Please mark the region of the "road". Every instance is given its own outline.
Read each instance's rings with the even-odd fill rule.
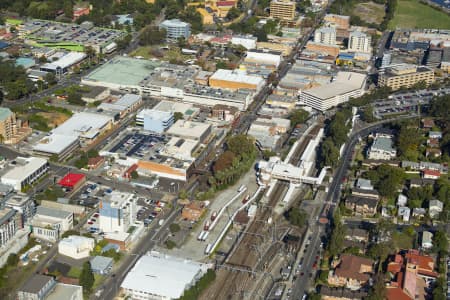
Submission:
[[[322,208],[322,214],[331,219],[335,209],[338,206],[340,197],[340,188],[343,177],[345,176],[352,160],[353,151],[354,147],[361,137],[363,137],[376,130],[380,130],[384,124],[391,122],[398,119],[406,118],[408,117],[398,117],[393,119],[381,121],[373,124],[369,124],[353,132],[350,136],[348,141],[345,146],[343,155],[340,159],[340,163],[334,174],[332,183],[330,184],[328,193],[324,204]],[[311,267],[315,260],[315,257],[320,249],[320,238],[325,231],[325,227],[317,221],[316,223],[311,224],[309,229],[313,234],[313,239],[304,256],[304,261],[302,269],[305,273],[304,277],[299,277],[293,285],[292,299],[301,299],[307,290],[310,278],[307,277],[311,271]]]
[[[127,255],[118,270],[113,275],[108,277],[103,285],[96,290],[102,293],[98,296],[93,295],[90,299],[114,299],[120,288],[120,285],[128,273],[139,259],[142,256],[152,249],[159,240],[166,234],[168,234],[170,225],[180,213],[181,210],[172,209],[169,216],[160,228],[154,228],[148,231],[145,236],[140,239],[138,244],[133,248],[138,251],[128,255]]]

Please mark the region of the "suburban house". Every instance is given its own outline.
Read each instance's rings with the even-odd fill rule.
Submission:
[[[422,248],[427,249],[431,249],[433,246],[432,239],[433,241],[433,234],[431,232],[427,231],[423,231],[422,234],[422,244],[421,242]]]
[[[354,196],[352,195],[345,200],[345,204],[346,208],[350,209],[355,215],[364,216],[374,216],[377,210],[378,201],[377,199],[362,197]]]
[[[436,180],[440,178],[441,174],[440,171],[436,170],[431,170],[427,169],[422,171],[422,177],[425,179],[432,179]]]
[[[398,217],[401,217],[403,221],[404,222],[409,222],[411,214],[411,209],[408,207],[404,206],[400,206],[398,209]]]
[[[333,262],[332,266],[334,269],[329,272],[328,281],[329,285],[333,286],[344,287],[348,288],[352,290],[358,290],[368,282],[373,272],[373,267],[374,261],[370,259],[365,258],[347,254],[342,254],[339,259]]]
[[[439,215],[443,210],[443,204],[441,201],[437,200],[430,200],[429,203],[429,214],[431,218],[437,218]]]

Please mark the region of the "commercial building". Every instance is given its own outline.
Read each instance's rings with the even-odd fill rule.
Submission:
[[[367,155],[369,159],[377,159],[390,160],[396,157],[396,151],[393,147],[393,138],[391,135],[381,134],[376,134],[375,138],[372,144],[369,148],[367,152]]]
[[[321,27],[316,30],[314,34],[314,42],[317,43],[329,45],[336,45],[336,30],[335,28],[330,26],[331,27]]]
[[[83,300],[83,290],[82,286],[67,284],[62,283],[58,282],[55,287],[48,295],[45,299],[46,300],[59,300],[63,299],[74,300]]]
[[[86,146],[94,142],[96,138],[104,133],[112,127],[114,118],[104,114],[85,112],[76,113],[62,124],[52,130],[50,135],[46,136],[36,143],[33,148],[33,153],[40,156],[49,157],[56,155],[60,159],[67,157],[80,146]]]
[[[141,299],[145,300],[156,299],[176,299],[181,297],[185,291],[195,284],[202,276],[206,271],[206,266],[200,263],[184,259],[166,256],[161,254],[152,252],[151,254],[142,256],[136,263],[127,275],[121,285],[127,295],[134,299]]]
[[[67,173],[58,183],[60,186],[68,190],[78,190],[86,181],[86,177],[84,174],[78,173]]]
[[[8,242],[13,239],[16,233],[20,228],[20,217],[18,213],[14,209],[10,208],[2,208],[0,211],[0,247],[5,247]]]
[[[13,209],[18,212],[18,222],[17,224],[18,228],[24,228],[31,220],[34,215],[36,210],[34,201],[30,197],[23,195],[18,195],[14,194],[6,199],[4,203],[5,207]]]
[[[15,114],[8,108],[0,107],[0,139],[1,137],[0,143],[11,144],[15,144],[21,141],[32,133],[32,129],[27,126],[23,126],[22,122],[16,118]]]
[[[231,43],[234,45],[240,45],[247,49],[247,50],[254,49],[256,48],[257,40],[257,38],[252,35],[233,35],[231,39]]]
[[[176,101],[167,101],[163,100],[156,104],[153,108],[153,109],[158,111],[175,113],[177,112],[182,114],[184,119],[188,120],[194,118],[199,113],[200,109],[197,107],[195,107],[191,104],[187,103],[183,103]]]
[[[161,151],[160,154],[165,156],[170,157],[184,161],[190,162],[194,162],[194,153],[199,145],[199,141],[197,140],[188,139],[176,137],[172,137],[167,143]]]
[[[105,100],[110,94],[111,91],[107,88],[103,87],[95,87],[95,86],[89,88],[89,92],[85,93],[82,94],[82,100],[88,103],[92,103]]]
[[[188,39],[191,33],[191,25],[178,19],[172,19],[170,20],[166,20],[160,23],[159,27],[160,29],[164,29],[166,32],[166,37],[168,40],[175,41],[179,39],[179,38],[183,38]]]
[[[55,287],[57,283],[53,277],[45,275],[37,274],[33,274],[31,278],[20,288],[17,294],[17,300],[44,300]]]
[[[59,58],[58,60],[47,63],[41,66],[40,69],[42,71],[50,72],[54,73],[58,75],[67,73],[71,67],[80,63],[88,56],[84,53],[80,52],[70,52],[65,55]]]
[[[283,20],[290,21],[294,20],[295,16],[296,5],[295,1],[285,0],[272,0],[270,4],[270,17]]]
[[[130,227],[134,224],[136,212],[136,198],[133,194],[115,191],[106,195],[100,200],[99,209],[99,227],[102,232],[113,232],[126,233]]]
[[[365,33],[358,31],[354,31],[350,33],[348,41],[348,49],[349,51],[360,52],[369,53],[372,51],[371,44],[371,36]]]
[[[212,126],[209,124],[191,121],[179,120],[171,126],[167,131],[167,135],[172,137],[176,137],[185,139],[189,139],[198,141],[202,143],[211,135],[212,131]]]
[[[9,185],[13,187],[15,191],[21,191],[24,187],[29,186],[38,180],[42,176],[48,172],[49,166],[48,161],[42,158],[32,157],[24,158],[26,157],[17,157],[15,160],[16,163],[14,167],[3,175],[1,178],[1,183]]]
[[[260,90],[264,84],[264,79],[259,76],[249,75],[243,70],[232,70],[218,69],[209,79],[209,84],[211,87],[227,89],[234,90],[243,89]]]
[[[256,50],[247,51],[244,61],[244,65],[248,67],[255,66],[260,68],[264,68],[268,69],[273,70],[277,69],[280,64],[282,60],[282,53],[278,51],[274,51]]]
[[[33,235],[37,238],[48,240],[53,242],[57,241],[64,232],[73,228],[73,213],[56,209],[38,206],[34,217],[31,224],[32,225]]]
[[[80,259],[85,258],[90,256],[90,251],[94,250],[95,243],[94,239],[86,237],[72,235],[59,241],[58,248],[58,253],[75,259]]]
[[[158,133],[162,133],[168,129],[173,124],[174,120],[174,116],[173,112],[160,111],[156,109],[142,109],[136,116],[136,125],[142,127],[146,130]]]
[[[396,66],[387,67],[384,72],[379,75],[378,84],[383,87],[385,86],[389,87],[394,90],[400,89],[402,87],[408,88],[415,84],[423,81],[428,85],[434,82],[435,78],[433,69],[423,66],[419,66],[407,64],[394,65]]]
[[[259,118],[251,124],[247,134],[255,138],[258,142],[262,148],[269,149],[273,150],[278,147],[281,140],[281,135],[285,133],[289,130],[290,126],[290,121],[286,119],[278,118],[265,119],[263,118]]]
[[[340,50],[339,46],[330,44],[319,43],[312,41],[308,41],[306,45],[305,49],[300,56],[302,60],[310,60],[325,63],[330,63],[328,64],[334,63],[336,58],[339,54]]]
[[[350,27],[350,16],[339,15],[333,14],[326,14],[324,18],[324,21],[329,25],[337,27],[335,28],[344,29],[349,29]]]
[[[116,97],[111,99],[110,101],[104,102],[97,107],[98,110],[102,110],[104,112],[111,112],[114,116],[114,120],[116,121],[119,119],[121,119],[130,113],[136,111],[142,104],[142,96],[134,94],[126,94],[118,98]]]
[[[364,92],[367,76],[363,74],[352,72],[339,72],[336,77],[331,83],[318,87],[307,90],[301,92],[300,97],[300,102],[305,105],[320,111],[324,111],[340,104],[348,101],[352,98],[356,98],[362,95]]]
[[[106,275],[111,271],[113,264],[113,258],[101,256],[95,256],[90,260],[91,268],[93,272],[93,273],[101,275]]]
[[[369,281],[374,270],[373,268],[374,262],[373,260],[365,258],[347,254],[342,254],[337,260],[333,261],[332,266],[335,269],[331,271],[330,270],[328,278],[328,283],[333,286],[340,286],[348,288],[352,290],[358,290]]]

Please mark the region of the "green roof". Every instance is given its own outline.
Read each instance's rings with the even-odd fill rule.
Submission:
[[[153,70],[161,64],[157,61],[143,60],[120,56],[113,59],[107,63],[99,67],[84,78],[84,80],[88,80],[96,82],[103,82],[127,86],[137,85],[148,76],[151,72]]]
[[[0,121],[4,121],[6,119],[11,116],[12,113],[10,109],[8,108],[0,107]]]

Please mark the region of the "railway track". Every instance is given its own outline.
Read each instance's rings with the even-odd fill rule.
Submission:
[[[204,292],[200,299],[242,299],[251,296],[245,293],[250,290],[250,286],[255,283],[255,276],[258,272],[263,271],[267,262],[271,260],[276,253],[274,246],[271,240],[273,238],[271,229],[267,222],[269,218],[273,217],[273,210],[277,204],[283,197],[287,191],[289,184],[286,182],[278,182],[271,195],[269,201],[265,206],[261,207],[252,222],[242,234],[241,238],[236,244],[226,262],[228,268],[219,270],[217,277],[213,284]],[[311,139],[315,137],[323,125],[318,123],[309,133],[298,147],[291,160],[292,164],[297,165],[300,161],[301,154],[303,153]]]

